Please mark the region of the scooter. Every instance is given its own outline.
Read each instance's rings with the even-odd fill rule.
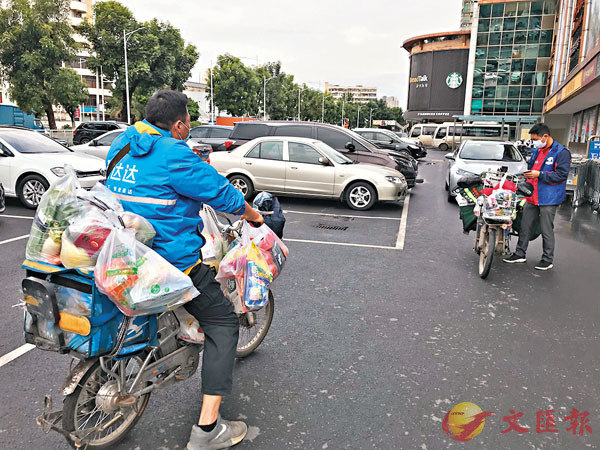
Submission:
[[[41,349],[73,356],[71,367],[62,387],[64,398],[62,410],[53,411],[52,398],[47,394],[44,399],[44,412],[36,421],[44,432],[56,431],[63,435],[74,448],[102,449],[110,448],[122,440],[135,425],[144,412],[153,391],[167,388],[192,376],[197,370],[203,346],[177,338],[180,326],[176,313],[170,311],[159,314],[129,318],[123,315],[109,298],[97,290],[92,272],[26,260],[23,264],[27,276],[22,282],[25,305],[25,340]],[[237,357],[248,356],[261,344],[270,327],[274,311],[274,298],[270,291],[268,304],[258,312],[239,313],[240,335],[237,350]],[[241,222],[226,224],[217,221],[224,236],[233,237],[240,232]]]

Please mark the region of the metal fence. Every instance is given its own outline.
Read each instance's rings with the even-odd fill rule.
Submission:
[[[594,211],[598,211],[600,208],[600,160],[590,159],[584,159],[577,167],[577,187],[574,193],[573,205],[578,206],[583,204],[589,202]]]
[[[69,146],[73,145],[73,130],[71,129],[67,129],[63,130],[47,130],[49,134],[50,137],[65,141],[66,141]]]

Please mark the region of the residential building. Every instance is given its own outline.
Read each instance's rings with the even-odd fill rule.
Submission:
[[[589,143],[595,135],[596,140],[600,140],[600,73],[600,0],[577,1],[573,0],[561,0],[558,5],[557,24],[550,67],[549,94],[545,100],[544,109],[544,121],[550,126],[554,135],[574,153],[588,154]]]
[[[385,102],[387,107],[390,108],[395,108],[400,106],[399,100],[397,97],[393,96],[383,96],[382,98]]]
[[[410,54],[410,65],[407,108],[403,115],[406,120],[441,122],[452,120],[452,116],[462,114],[464,109],[470,42],[470,32],[466,30],[435,33],[413,37],[403,42],[403,48]]]
[[[471,34],[471,54],[468,77],[469,81],[465,103],[465,114],[482,114],[488,116],[534,116],[541,115],[546,93],[556,14],[557,0],[527,1],[522,0],[514,1],[481,0],[475,4]]]
[[[184,83],[184,89],[183,93],[189,98],[197,102],[199,106],[199,121],[206,123],[210,120],[210,101],[207,95],[207,84],[205,83],[189,80]]]
[[[336,98],[342,98],[344,97],[349,101],[357,103],[366,103],[371,100],[375,100],[377,97],[377,87],[368,87],[360,85],[352,86],[344,86],[326,83],[325,84],[325,93],[329,93]]]

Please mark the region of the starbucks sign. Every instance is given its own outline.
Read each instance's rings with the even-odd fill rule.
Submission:
[[[461,74],[457,72],[452,72],[447,76],[446,81],[447,86],[452,89],[456,89],[460,87],[461,86],[463,82],[463,78]]]

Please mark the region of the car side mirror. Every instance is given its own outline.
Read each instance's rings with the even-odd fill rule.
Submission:
[[[450,160],[455,161],[455,157],[453,153],[447,153],[445,156],[446,159]]]
[[[327,157],[321,156],[318,160],[318,161],[321,165],[328,166],[330,165],[330,161]]]
[[[355,145],[351,142],[347,142],[345,145],[345,147],[348,151],[353,152],[355,151]]]
[[[393,144],[394,142],[393,138],[392,140],[391,138],[389,141],[390,144]]]

